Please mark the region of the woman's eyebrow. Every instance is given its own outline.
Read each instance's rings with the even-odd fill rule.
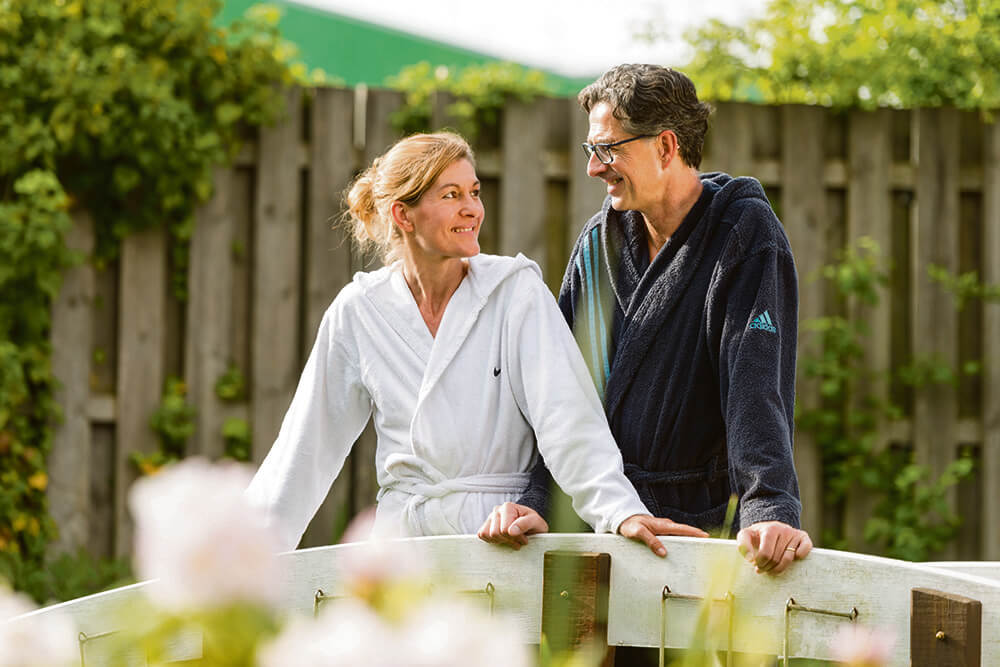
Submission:
[[[461,189],[462,186],[456,183],[446,183],[439,186],[438,191],[443,190],[452,187]],[[478,180],[476,180],[471,187],[477,187],[481,185],[481,182]]]

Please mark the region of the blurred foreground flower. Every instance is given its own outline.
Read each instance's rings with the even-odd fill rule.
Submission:
[[[5,590],[0,583],[0,667],[62,667],[74,664],[79,658],[75,639],[76,629],[68,618],[50,613],[32,621],[24,620],[8,623],[8,619],[33,611],[36,607],[26,596]]]
[[[836,661],[848,667],[881,667],[887,664],[890,658],[895,639],[894,634],[887,630],[878,630],[851,623],[842,626],[832,641],[834,657]]]
[[[281,584],[276,555],[278,546],[262,515],[250,507],[243,494],[251,476],[250,470],[236,464],[212,464],[201,458],[190,458],[134,483],[128,503],[135,519],[135,560],[137,573],[143,578],[157,580],[151,584],[150,595],[155,602],[168,609],[200,608],[205,609],[241,602],[271,605],[278,602]]]
[[[528,647],[512,640],[518,633],[505,619],[490,616],[486,610],[470,602],[448,598],[427,600],[411,607],[403,617],[392,622],[360,600],[348,598],[329,603],[316,620],[298,619],[289,624],[280,636],[260,649],[258,657],[260,667],[285,667],[289,665],[309,665],[313,667],[345,667],[359,665],[378,667],[463,667],[470,665],[489,667],[527,667],[532,664]]]

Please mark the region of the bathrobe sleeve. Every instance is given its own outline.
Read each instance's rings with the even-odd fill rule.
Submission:
[[[577,259],[580,252],[581,240],[586,237],[591,227],[589,222],[575,244],[568,262],[561,285],[558,300],[558,307],[570,330],[574,331],[576,305],[581,291],[581,284],[579,272],[575,270]],[[516,502],[528,507],[546,518],[551,505],[551,488],[553,480],[545,461],[543,455],[532,470],[528,486]]]
[[[772,242],[756,248],[718,272],[709,293],[707,327],[713,348],[719,352],[716,359],[722,412],[725,421],[731,485],[740,498],[740,525],[744,527],[760,521],[778,520],[798,528],[801,509],[792,452],[795,368],[797,335],[797,277],[791,252],[783,235]]]
[[[617,532],[619,525],[629,516],[649,513],[634,488],[624,475],[622,457],[609,429],[600,401],[575,341],[548,289],[534,273],[523,271],[518,288],[518,295],[505,320],[511,386],[518,406],[535,432],[539,450],[561,489],[571,497],[574,511],[598,532]]]
[[[254,506],[265,512],[279,539],[282,552],[296,547],[309,522],[326,496],[354,443],[366,425],[372,411],[372,402],[368,391],[362,381],[355,347],[349,341],[351,335],[345,330],[343,291],[324,316],[315,342],[276,440],[246,491],[247,497]]]

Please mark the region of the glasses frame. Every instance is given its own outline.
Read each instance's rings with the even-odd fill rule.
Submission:
[[[652,134],[642,134],[626,139],[611,143],[603,143],[591,144],[585,141],[581,145],[589,160],[592,155],[597,155],[599,162],[605,165],[611,165],[616,157],[610,149],[637,140],[657,136]],[[601,156],[604,151],[608,156],[607,161]]]

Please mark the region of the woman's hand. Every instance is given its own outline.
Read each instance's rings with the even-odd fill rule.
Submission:
[[[544,518],[531,508],[511,502],[507,502],[495,507],[477,533],[479,538],[489,543],[509,545],[516,550],[527,543],[527,535],[548,532],[549,528]]]
[[[666,535],[700,537],[709,537],[708,533],[698,528],[689,525],[677,523],[667,518],[659,518],[649,515],[637,514],[631,516],[621,523],[618,529],[619,534],[634,540],[645,543],[655,554],[661,557],[665,557],[667,552],[665,547],[657,537],[659,535]]]

